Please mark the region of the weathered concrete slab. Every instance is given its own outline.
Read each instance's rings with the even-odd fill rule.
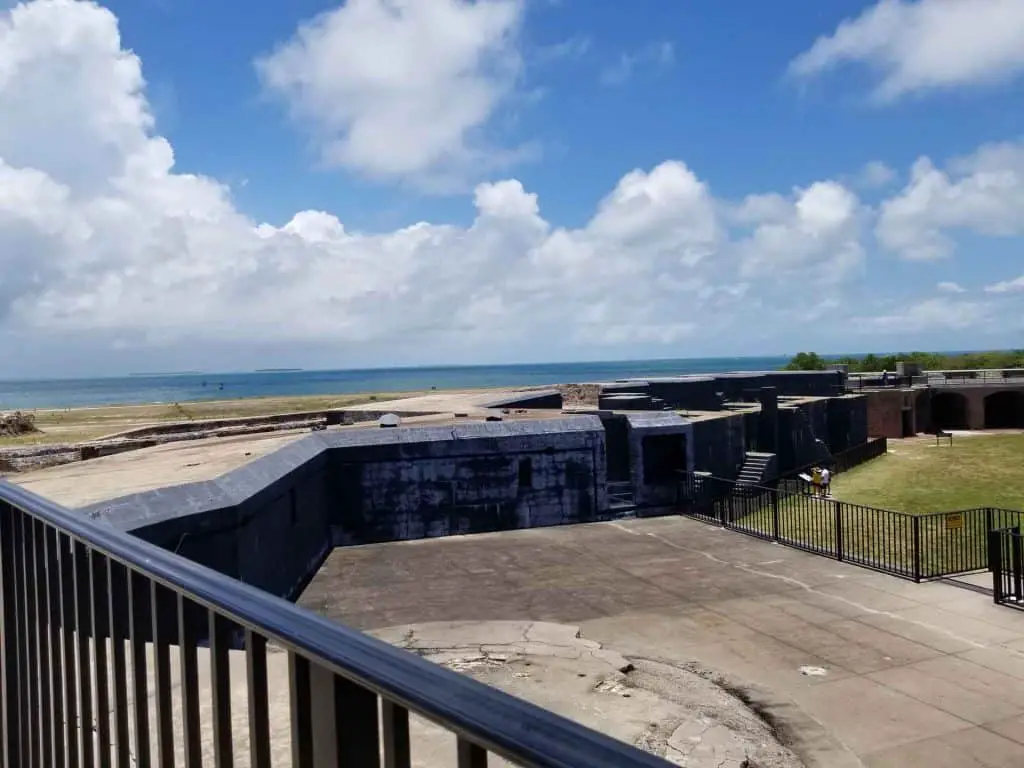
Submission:
[[[167,486],[206,481],[235,470],[309,434],[304,431],[169,443],[145,449],[50,468],[13,476],[8,480],[68,507],[81,507],[120,496],[147,492]]]
[[[691,663],[720,672],[752,690],[769,691],[774,703],[769,711],[792,740],[791,747],[810,765],[842,765],[832,750],[836,742],[849,746],[865,766],[1024,765],[1024,739],[1018,730],[1024,721],[1024,615],[993,605],[985,596],[943,583],[916,585],[681,518],[659,518],[336,550],[299,601],[325,614],[368,630],[425,621],[546,621],[578,625],[583,636],[629,659],[656,659],[676,665]],[[831,736],[823,741],[802,725],[817,720]]]

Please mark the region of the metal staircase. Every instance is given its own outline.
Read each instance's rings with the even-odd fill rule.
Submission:
[[[761,484],[767,479],[766,474],[772,461],[775,457],[775,453],[747,452],[735,485],[748,487]]]
[[[626,481],[624,482],[609,482],[607,485],[609,509],[621,514],[621,513],[636,509],[634,486],[631,482]]]

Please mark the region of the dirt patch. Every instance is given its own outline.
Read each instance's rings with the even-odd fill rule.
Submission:
[[[598,399],[601,389],[600,384],[564,384],[555,387],[561,392],[564,406],[591,406],[596,407],[598,403]]]

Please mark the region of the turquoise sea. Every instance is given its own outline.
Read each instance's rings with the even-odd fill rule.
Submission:
[[[137,404],[255,397],[384,392],[512,386],[529,386],[615,380],[620,378],[711,373],[744,370],[769,370],[781,368],[788,361],[787,357],[735,357],[667,360],[431,367],[317,371],[271,371],[223,373],[144,374],[112,378],[0,381],[0,410],[75,407],[121,404]]]

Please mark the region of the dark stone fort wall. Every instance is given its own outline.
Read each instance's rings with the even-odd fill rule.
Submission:
[[[224,573],[286,598],[298,595],[333,546],[585,522],[611,518],[607,495],[605,433],[596,415],[544,421],[464,424],[458,427],[345,430],[311,435],[214,481],[167,488],[95,505],[82,511]],[[749,430],[757,427],[749,414],[740,413],[677,425],[636,418],[628,430],[634,453],[648,437],[676,433],[685,439],[688,467],[734,478],[751,446]],[[669,502],[673,488],[637,482],[637,503],[655,507]],[[866,432],[866,412],[857,398],[850,398],[850,441]],[[830,424],[829,407],[824,402],[808,410],[807,421]],[[779,431],[780,457],[800,438],[794,429]],[[631,473],[637,479],[645,478],[641,452],[636,454]],[[797,461],[796,448],[790,448],[790,462]]]
[[[508,437],[503,439],[461,440],[378,447],[370,450],[340,449],[333,451],[330,470],[332,540],[337,545],[360,544],[596,521],[606,511],[603,432],[575,432],[540,436]]]
[[[833,454],[864,443],[868,439],[867,400],[864,396],[846,396],[791,405],[781,405],[778,409],[778,440],[774,452],[778,457],[778,470],[783,473],[802,468],[813,462],[822,460],[821,448],[815,441],[821,439]],[[747,451],[766,450],[759,443],[761,439],[760,424],[761,412],[729,414],[693,422],[693,469],[708,472],[715,476],[729,479],[736,478]]]
[[[143,538],[235,578],[286,598],[296,598],[334,545],[359,544],[607,520],[604,433],[596,416],[566,420],[462,425],[456,429],[423,428],[342,432],[311,436],[212,482],[190,484],[127,497],[88,510]]]
[[[747,433],[745,427],[747,420],[744,414],[739,413],[693,422],[693,469],[708,472],[717,477],[730,478],[736,477],[743,462],[747,448]]]

